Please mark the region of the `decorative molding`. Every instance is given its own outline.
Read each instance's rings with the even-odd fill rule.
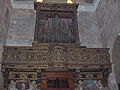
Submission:
[[[43,63],[47,65],[49,63],[61,63],[74,64],[72,65],[77,64],[75,65],[79,64],[90,65],[95,64],[103,66],[106,65],[110,65],[109,53],[108,50],[110,49],[107,49],[103,48],[105,49],[100,48],[102,49],[94,48],[79,48],[75,46],[58,45],[53,45],[53,47],[50,46],[52,45],[46,44],[45,43],[44,48],[40,43],[38,47],[17,47],[13,46],[15,47],[6,46],[4,47],[3,58],[3,63],[28,63],[28,64],[32,63],[36,63],[41,64]]]

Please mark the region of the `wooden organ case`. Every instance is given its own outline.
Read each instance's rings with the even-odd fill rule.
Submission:
[[[87,81],[94,81],[99,82],[100,80],[103,87],[107,85],[108,76],[111,70],[111,66],[109,53],[109,49],[105,48],[90,48],[82,47],[80,46],[78,29],[77,22],[77,9],[78,5],[76,4],[54,3],[43,3],[35,2],[34,5],[36,12],[36,26],[35,30],[34,41],[32,46],[4,46],[3,56],[2,69],[4,80],[4,87],[9,89],[11,85],[20,82],[19,84],[23,82],[27,85],[27,83],[32,83],[35,88],[35,89],[48,90],[73,90],[78,89],[81,87],[86,88],[86,86],[80,84]],[[90,89],[84,89],[87,90],[92,90]]]

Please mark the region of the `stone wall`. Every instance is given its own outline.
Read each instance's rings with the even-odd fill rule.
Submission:
[[[9,25],[10,17],[11,9],[11,5],[10,0],[1,0],[0,3],[0,43],[5,43],[7,37],[7,33]]]
[[[99,31],[101,34],[102,43],[103,45],[101,46],[105,47],[109,46],[108,43],[109,45],[111,41],[114,42],[114,40],[112,40],[113,37],[116,38],[118,34],[118,32],[120,32],[119,26],[120,22],[120,11],[119,7],[120,1],[118,0],[101,0],[99,5],[96,11],[96,14],[99,25],[100,30]]]
[[[94,12],[85,12],[79,11],[78,14],[78,21],[79,33],[81,46],[86,46],[88,48],[101,48],[102,46],[100,38],[98,25],[96,15]]]
[[[9,46],[29,46],[29,45],[31,46],[34,39],[35,22],[36,16],[35,18],[36,14],[35,11],[32,9],[13,9],[12,12],[10,20],[10,24],[8,34],[6,45]],[[102,46],[101,43],[98,31],[100,31],[97,29],[99,29],[97,24],[97,20],[94,12],[78,12],[78,21],[80,36],[80,41],[82,46],[87,46],[89,48],[100,48]]]
[[[34,9],[34,2],[33,1],[35,0],[10,0],[13,8],[22,9]]]
[[[6,45],[9,46],[32,46],[32,43],[34,39],[35,24],[36,16],[35,11],[32,9],[13,9],[11,14],[10,23],[9,27],[7,40]]]
[[[116,66],[115,61],[114,63],[114,58],[111,56],[113,56],[112,51],[113,53],[113,48],[114,42],[118,35],[120,31],[120,0],[101,0],[98,7],[96,11],[96,14],[98,22],[99,27],[99,31],[101,38],[102,43],[102,47],[110,48],[111,63],[112,61],[113,65],[112,71],[114,71],[110,74],[109,81],[110,90],[117,90],[116,85],[116,79],[117,81],[118,79],[119,78],[115,78],[114,70],[114,66]],[[118,61],[120,59],[116,57]],[[117,82],[118,83],[120,83],[120,82]],[[119,65],[120,67],[120,64]]]
[[[118,84],[120,84],[120,59],[119,61],[120,57],[120,34],[116,39],[114,44],[113,46],[112,59],[114,60],[113,63],[115,64],[114,71],[115,69],[115,74],[117,81]]]
[[[10,0],[0,0],[0,63],[2,61],[2,57],[3,45],[5,44],[7,37],[8,30],[10,18],[11,9],[12,9],[11,5]],[[3,79],[1,71],[0,74],[0,90],[3,90]],[[0,66],[1,68],[1,63]]]

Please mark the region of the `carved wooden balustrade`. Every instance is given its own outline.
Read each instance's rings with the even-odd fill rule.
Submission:
[[[21,47],[13,46],[4,46],[3,56],[2,69],[3,74],[6,85],[5,87],[9,87],[7,86],[10,80],[35,80],[39,82],[40,82],[41,76],[40,76],[42,71],[46,71],[57,72],[55,71],[64,72],[62,71],[68,72],[72,72],[74,77],[74,80],[90,80],[88,79],[97,80],[101,80],[106,84],[108,77],[109,73],[111,70],[111,65],[109,55],[109,49],[105,48],[81,48],[81,47],[74,44],[52,45],[54,44],[42,44],[42,43],[38,45],[28,46],[19,46]]]
[[[108,50],[110,49],[102,48],[83,48],[77,47],[73,45],[52,45],[42,44],[38,46],[18,47],[17,46],[11,47],[13,46],[6,46],[4,47],[3,58],[3,64],[7,64],[9,65],[13,63],[16,64],[33,64],[40,65],[45,66],[43,65],[48,65],[49,68],[49,65],[53,65],[57,63],[57,64],[62,65],[65,67],[76,68],[75,66],[71,67],[71,65],[76,65],[80,66],[80,65],[84,66],[88,65],[100,65],[98,66],[110,65],[109,53]]]

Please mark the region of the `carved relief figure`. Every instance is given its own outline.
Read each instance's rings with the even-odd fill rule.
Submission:
[[[38,37],[38,41],[41,43],[50,43],[52,42],[57,44],[58,43],[75,43],[75,30],[74,30],[75,28],[73,27],[74,25],[73,26],[74,22],[72,21],[74,21],[72,17],[70,16],[73,14],[60,13],[56,12],[50,13],[52,12],[40,12],[39,17],[39,24]]]
[[[104,90],[102,84],[100,80],[99,81],[95,80],[96,81],[91,80],[87,80],[85,81],[79,81],[78,89],[76,90]]]
[[[20,82],[16,83],[16,86],[17,90],[25,90],[29,89],[29,83],[27,82]]]
[[[78,90],[83,90],[83,82],[81,81],[79,81]]]
[[[54,43],[59,43],[60,41],[60,22],[58,14],[56,14],[54,20],[54,30],[53,28],[54,32],[54,36],[53,34],[54,38]]]
[[[97,80],[96,86],[96,90],[104,90],[103,87],[102,82],[101,84],[101,80],[99,80],[98,82]]]

